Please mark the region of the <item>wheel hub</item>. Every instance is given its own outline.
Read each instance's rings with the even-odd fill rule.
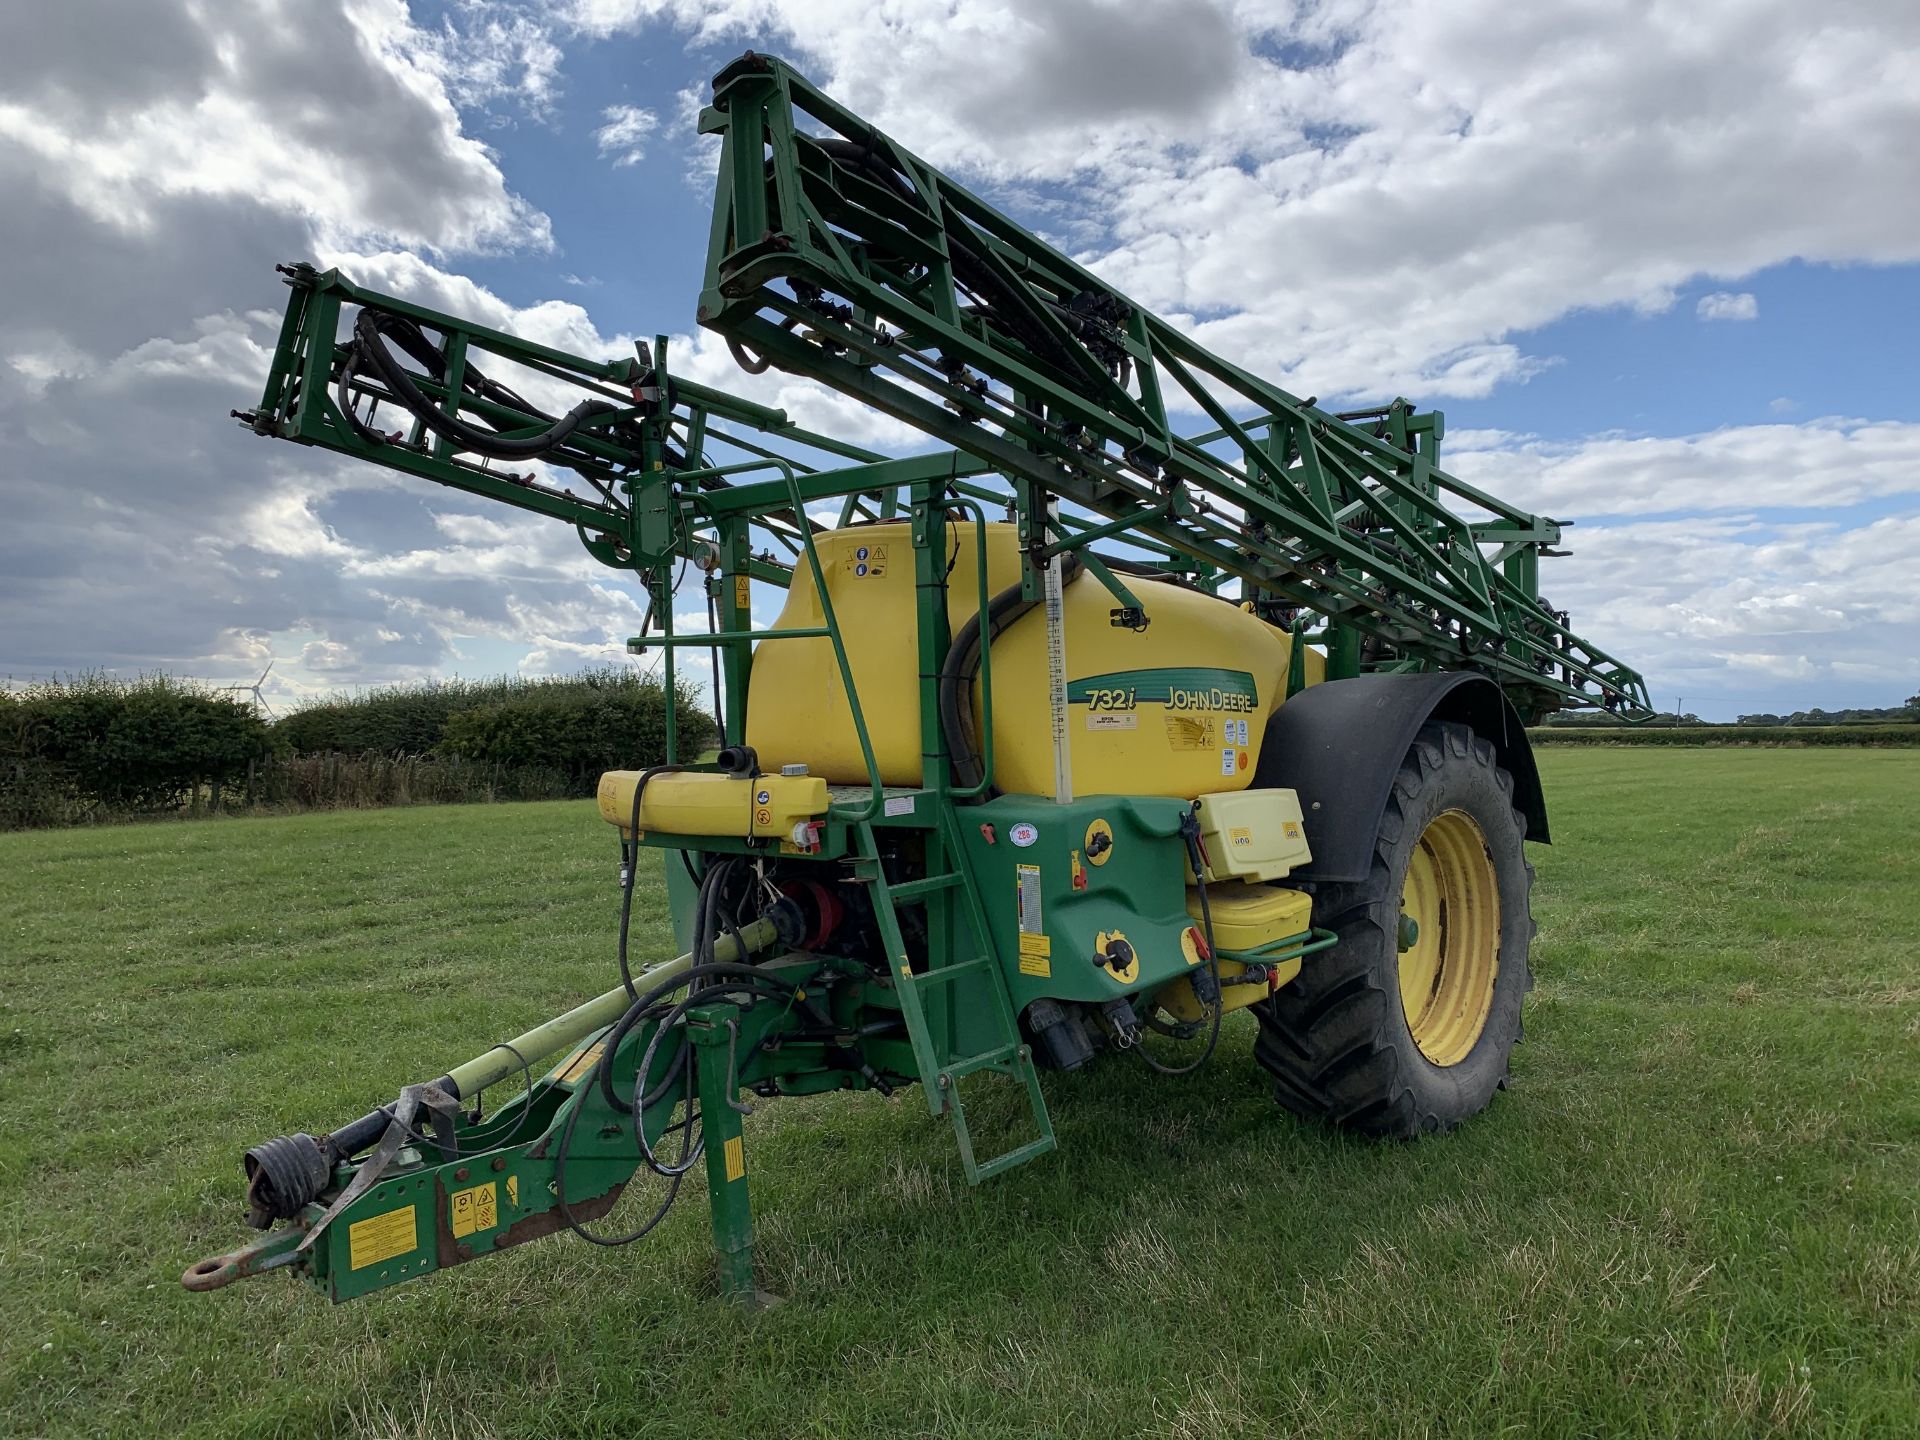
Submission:
[[[1499,963],[1500,909],[1497,878],[1491,854],[1478,824],[1463,810],[1447,810],[1429,822],[1418,841],[1403,883],[1399,983],[1406,1023],[1419,1050],[1434,1065],[1451,1066],[1466,1058],[1480,1037],[1491,1009]]]

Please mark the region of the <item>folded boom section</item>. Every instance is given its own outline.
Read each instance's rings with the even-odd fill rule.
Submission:
[[[719,74],[702,127],[724,139],[700,322],[724,335],[744,365],[772,365],[822,381],[975,456],[1013,480],[1034,549],[1080,544],[1045,518],[1049,498],[1103,522],[1086,528],[1161,545],[1222,576],[1235,576],[1262,613],[1320,622],[1338,672],[1472,667],[1496,678],[1526,716],[1591,704],[1637,718],[1648,710],[1640,675],[1575,635],[1538,593],[1537,560],[1559,541],[1561,527],[1456,480],[1437,465],[1443,420],[1400,401],[1367,412],[1332,413],[1216,356],[833,101],[777,59],[749,54]],[[1183,435],[1173,415],[1203,415],[1212,428]]]

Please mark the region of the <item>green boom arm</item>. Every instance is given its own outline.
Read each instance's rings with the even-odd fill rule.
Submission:
[[[234,416],[259,434],[321,447],[574,525],[590,553],[606,564],[645,571],[689,550],[688,504],[678,493],[682,473],[710,471],[713,458],[781,458],[799,473],[813,474],[821,461],[867,465],[883,456],[793,425],[783,413],[667,373],[665,338],[630,359],[590,360],[355,285],[339,274],[300,263],[279,267],[292,290],[261,403]],[[799,551],[794,514],[775,505],[753,519],[790,557]],[[784,583],[791,566],[773,563],[762,577]],[[724,482],[708,474],[692,491],[726,489]],[[501,381],[504,372],[521,388],[541,387],[532,400]]]
[[[751,53],[718,74],[701,127],[724,138],[700,322],[726,336],[738,355],[821,380],[980,458],[1028,488],[1030,515],[1048,494],[1244,583],[1249,599],[1324,620],[1337,674],[1360,668],[1476,668],[1498,680],[1525,715],[1591,703],[1636,719],[1649,712],[1641,676],[1575,635],[1537,593],[1537,560],[1559,540],[1561,526],[1464,484],[1439,468],[1440,414],[1415,414],[1404,400],[1368,412],[1330,413],[1212,354],[817,90],[783,62]],[[1196,435],[1175,431],[1175,410],[1203,413],[1214,428]],[[1054,549],[1076,543],[1054,532]]]

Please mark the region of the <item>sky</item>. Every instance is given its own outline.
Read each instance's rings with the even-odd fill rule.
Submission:
[[[265,698],[281,708],[330,691],[437,676],[560,672],[621,660],[642,613],[631,581],[588,560],[571,531],[377,468],[253,436],[227,417],[257,400],[286,293],[272,267],[296,258],[582,355],[631,355],[634,337],[668,333],[681,372],[787,409],[801,422],[893,450],[921,446],[898,426],[786,376],[745,376],[694,322],[715,155],[693,126],[711,74],[745,48],[782,54],[838,98],[1217,351],[1300,394],[1347,406],[1404,396],[1447,413],[1446,467],[1461,479],[1573,525],[1541,588],[1583,635],[1644,671],[1657,705],[1705,715],[1897,704],[1920,686],[1920,7],[1903,0],[1540,0],[712,0],[65,0],[0,9],[0,632],[0,677],[165,670],[221,683],[249,682],[272,660]]]

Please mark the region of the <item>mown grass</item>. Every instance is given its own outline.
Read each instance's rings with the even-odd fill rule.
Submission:
[[[0,837],[0,1424],[15,1434],[605,1436],[1913,1435],[1920,1425],[1920,865],[1914,845],[1920,754],[1777,751],[1553,752],[1542,757],[1560,843],[1537,852],[1538,980],[1512,1091],[1454,1136],[1400,1147],[1357,1142],[1291,1121],[1269,1101],[1242,1021],[1200,1077],[1164,1082],[1123,1061],[1046,1082],[1062,1151],[976,1191],[962,1183],[949,1132],[913,1093],[768,1104],[748,1124],[764,1283],[791,1298],[774,1313],[744,1319],[713,1299],[704,1198],[696,1189],[648,1244],[613,1253],[554,1238],[339,1310],[281,1276],[198,1297],[178,1289],[182,1266],[239,1238],[237,1153],[259,1137],[335,1122],[607,983],[615,862],[607,830],[582,803],[328,814]],[[642,896],[640,953],[671,944],[658,891]]]

